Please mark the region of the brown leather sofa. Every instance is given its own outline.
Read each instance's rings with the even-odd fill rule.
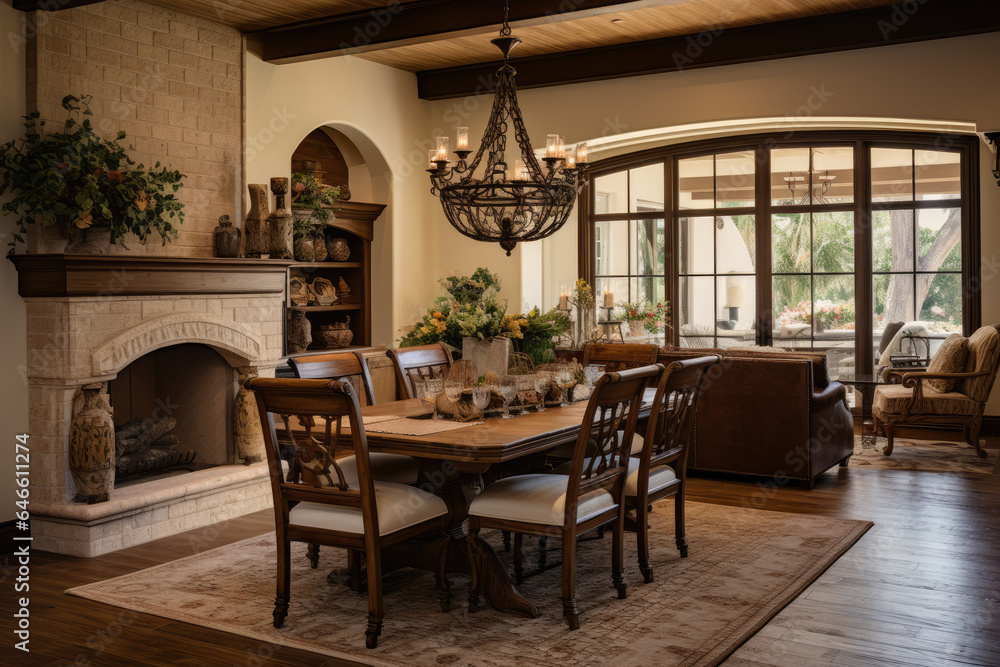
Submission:
[[[688,470],[716,473],[730,473],[767,478],[779,486],[794,482],[812,487],[817,476],[838,463],[846,465],[854,447],[853,418],[845,403],[846,389],[842,384],[828,381],[824,355],[734,349],[701,349],[668,347],[660,350],[657,360],[661,363],[716,353],[723,359],[706,373],[696,415],[694,442],[688,458]]]

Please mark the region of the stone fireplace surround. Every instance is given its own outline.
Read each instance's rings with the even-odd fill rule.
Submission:
[[[27,303],[27,367],[24,373],[29,402],[31,531],[36,549],[80,556],[95,556],[270,507],[271,496],[265,463],[225,465],[113,489],[108,502],[89,505],[72,502],[75,490],[68,468],[69,429],[79,388],[88,383],[109,381],[134,360],[157,349],[183,343],[201,343],[217,351],[231,366],[254,366],[262,377],[272,375],[282,358],[285,275],[286,261],[264,260],[37,254],[12,257],[19,273],[19,293]]]

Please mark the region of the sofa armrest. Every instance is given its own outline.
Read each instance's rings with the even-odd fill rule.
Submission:
[[[813,392],[811,398],[811,408],[816,412],[825,410],[838,402],[842,402],[846,401],[846,387],[838,382],[834,381],[824,388]]]

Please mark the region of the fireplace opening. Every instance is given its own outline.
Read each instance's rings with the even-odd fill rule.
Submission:
[[[236,389],[236,372],[217,351],[203,344],[185,343],[156,350],[135,360],[108,383],[108,395],[114,411],[116,484],[143,481],[166,474],[175,474],[233,463],[232,413]]]

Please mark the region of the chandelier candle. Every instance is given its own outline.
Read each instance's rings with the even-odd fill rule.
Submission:
[[[503,52],[504,62],[497,73],[497,85],[491,114],[479,149],[469,162],[468,128],[457,128],[456,164],[448,164],[448,137],[437,137],[437,153],[429,169],[432,194],[439,196],[447,219],[460,233],[474,240],[499,243],[509,256],[518,243],[544,239],[562,227],[566,222],[576,200],[578,188],[582,183],[586,164],[586,150],[581,161],[578,147],[574,161],[567,158],[562,135],[547,135],[546,152],[541,165],[532,148],[517,100],[514,69],[509,62],[510,52],[521,40],[511,34],[506,7],[501,34],[491,42]],[[508,129],[512,132],[516,151],[513,156],[506,156]]]

